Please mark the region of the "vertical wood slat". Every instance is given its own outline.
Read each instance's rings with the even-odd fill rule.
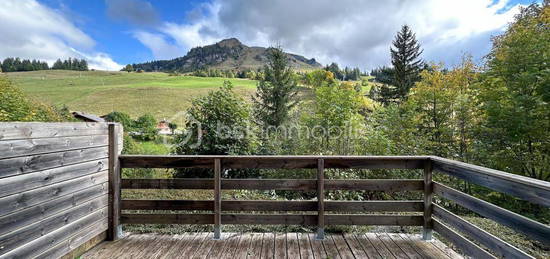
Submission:
[[[316,239],[320,240],[324,239],[324,230],[325,222],[324,209],[325,211],[324,204],[324,159],[318,159],[317,164],[317,189],[318,211],[318,226]]]
[[[433,193],[432,170],[432,163],[430,160],[426,160],[424,166],[424,209],[423,218],[424,216],[423,225],[423,240],[432,240],[433,225],[432,216],[433,207],[432,202],[434,194]]]
[[[215,159],[214,162],[214,211],[215,215],[214,220],[214,239],[219,240],[221,237],[221,169],[221,159]]]
[[[121,170],[118,157],[119,153],[118,141],[119,135],[117,129],[117,124],[113,123],[108,124],[109,146],[109,191],[108,224],[107,239],[111,241],[119,239],[122,235],[122,229],[120,223],[121,207],[120,209],[121,198],[120,194]]]

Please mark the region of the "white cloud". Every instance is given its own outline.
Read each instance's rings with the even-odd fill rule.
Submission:
[[[52,64],[58,58],[65,59],[70,57],[83,58],[88,60],[90,68],[105,70],[119,70],[122,66],[113,61],[107,54],[93,51],[93,48],[95,44],[94,40],[78,28],[70,21],[57,11],[40,4],[34,0],[2,0],[0,3],[0,35],[2,35],[0,42],[0,58],[13,57],[18,57],[28,59],[38,59],[46,61]]]
[[[182,55],[185,53],[180,47],[171,44],[167,42],[164,35],[156,33],[151,33],[143,31],[137,31],[132,33],[133,36],[140,41],[140,42],[151,50],[155,59],[167,59],[172,58],[176,55]]]
[[[279,44],[288,51],[304,55],[309,58],[313,57],[324,63],[335,61],[343,65],[356,66],[369,69],[389,62],[389,47],[396,32],[406,23],[412,27],[424,49],[424,58],[428,60],[441,61],[451,64],[459,60],[461,53],[468,52],[479,58],[486,54],[491,45],[490,36],[500,33],[518,11],[519,4],[511,7],[508,0],[476,0],[451,1],[433,0],[410,1],[394,0],[383,1],[329,0],[275,1],[267,0],[252,1],[242,0],[213,0],[192,11],[188,22],[181,24],[167,22],[157,27],[155,33],[157,37],[165,37],[173,42],[163,41],[164,51],[158,48],[152,52],[163,52],[163,58],[182,56],[179,50],[187,50],[195,46],[208,44],[230,37],[237,37],[246,44],[265,46]]]

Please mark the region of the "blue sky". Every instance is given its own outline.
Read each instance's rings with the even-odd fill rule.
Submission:
[[[438,0],[404,1],[400,0],[370,1],[341,0],[336,7],[331,0],[274,1],[270,0],[249,1],[245,0],[162,1],[132,0],[1,0],[0,5],[0,34],[7,35],[0,43],[0,58],[11,56],[42,59],[51,62],[57,57],[65,58],[70,56],[88,59],[93,68],[115,70],[124,64],[142,62],[154,59],[165,59],[183,56],[191,48],[198,45],[211,44],[225,38],[235,37],[248,45],[266,46],[279,44],[287,51],[315,58],[322,63],[337,62],[342,65],[355,66],[366,69],[389,63],[389,46],[394,35],[402,24],[407,23],[413,28],[424,49],[424,58],[429,61],[444,62],[449,65],[456,63],[464,53],[472,54],[479,62],[491,47],[490,36],[501,33],[521,5],[527,5],[532,1],[516,0],[478,0],[448,1]]]

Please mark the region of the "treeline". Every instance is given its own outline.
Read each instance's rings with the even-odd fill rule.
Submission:
[[[3,72],[8,72],[27,71],[44,70],[48,70],[49,66],[46,62],[38,60],[33,59],[32,61],[28,59],[12,58],[11,57],[3,60],[2,65],[1,63],[1,68]]]
[[[30,71],[45,70],[54,69],[65,70],[69,70],[88,71],[88,62],[84,59],[68,58],[70,59],[64,60],[58,59],[51,68],[49,66],[47,62],[33,59],[33,60],[9,57],[3,60],[0,67],[2,72],[7,72]]]
[[[87,71],[88,69],[88,64],[86,60],[84,59],[68,58],[70,59],[64,60],[58,59],[53,65],[51,69],[68,70]]]
[[[262,78],[263,74],[261,70],[252,70],[250,69],[237,71],[229,70],[207,69],[200,69],[191,73],[191,75],[201,77],[214,77],[237,78],[241,78],[246,79],[244,78],[255,80],[259,80]]]
[[[327,65],[324,69],[327,71],[332,72],[335,78],[342,81],[354,81],[361,80],[361,76],[362,74],[359,68],[350,68],[346,66],[344,69],[340,69],[338,65],[338,64],[334,63],[334,62],[329,65]]]

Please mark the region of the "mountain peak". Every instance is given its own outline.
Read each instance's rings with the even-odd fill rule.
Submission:
[[[226,47],[230,48],[238,46],[243,45],[238,39],[234,38],[227,38],[229,39],[224,39],[217,43],[219,45],[222,47]]]

